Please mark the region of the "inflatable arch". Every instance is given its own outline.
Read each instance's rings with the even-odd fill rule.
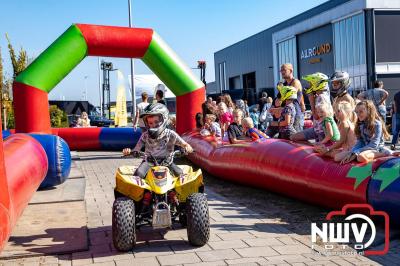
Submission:
[[[3,138],[0,134],[0,252],[8,239],[14,226],[33,194],[39,186],[54,185],[64,181],[69,172],[69,164],[65,163],[61,172],[54,171],[50,174],[47,169],[54,168],[53,156],[49,157],[45,154],[51,155],[64,156],[65,161],[69,162],[69,147],[60,147],[51,144],[64,142],[53,135],[62,135],[78,149],[119,149],[121,144],[112,137],[116,134],[125,141],[132,137],[132,142],[136,142],[140,134],[127,128],[113,129],[91,128],[67,129],[52,129],[50,125],[50,118],[48,108],[48,93],[78,64],[88,55],[99,56],[135,58],[141,58],[153,72],[175,93],[177,101],[177,131],[181,133],[192,130],[195,126],[195,114],[201,111],[201,104],[205,99],[205,93],[204,84],[198,80],[164,41],[152,29],[146,29],[76,24],[70,27],[33,62],[22,72],[18,75],[13,85],[14,104],[16,128],[12,133],[40,133],[39,135],[13,134],[6,132],[8,136],[3,145]],[[52,180],[47,180],[46,173],[51,175]],[[20,160],[25,156],[29,156],[29,160]],[[56,181],[52,176],[57,172]],[[1,135],[1,118],[0,120],[0,133]],[[45,177],[48,182],[43,181]]]
[[[75,24],[70,27],[21,73],[17,77],[13,85],[15,113],[16,133],[22,132],[27,133],[44,133],[51,134],[50,119],[48,109],[48,93],[75,67],[87,56],[123,57],[128,58],[139,58],[166,84],[177,97],[177,132],[182,133],[195,128],[195,114],[201,111],[201,104],[205,99],[205,93],[204,84],[192,74],[190,70],[161,38],[156,32],[151,29],[93,25],[83,24]]]

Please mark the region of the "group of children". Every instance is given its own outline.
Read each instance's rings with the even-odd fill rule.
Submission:
[[[264,133],[257,128],[250,114],[246,114],[239,104],[236,109],[231,105],[229,109],[226,101],[220,101],[217,111],[212,114],[205,114],[203,130],[213,136],[222,138],[226,137],[232,144],[248,141],[263,141],[268,138],[276,137],[299,142],[313,140],[314,150],[322,155],[330,157],[343,164],[355,160],[359,162],[369,162],[377,158],[392,155],[399,155],[384,147],[384,140],[389,137],[386,127],[372,102],[367,100],[355,101],[347,91],[350,85],[349,75],[345,72],[335,72],[331,78],[319,72],[302,77],[309,85],[305,91],[310,101],[313,122],[313,126],[304,130],[299,130],[296,126],[298,90],[291,86],[278,85],[279,94],[272,107],[271,101],[263,106],[263,111],[268,111],[268,126]],[[331,82],[331,90],[328,83]]]
[[[220,97],[220,101],[217,105],[210,97],[203,105],[203,114],[196,117],[196,123],[201,130],[200,133],[204,136],[208,136],[210,135],[229,142],[233,144],[248,141],[262,141],[268,138],[264,133],[259,130],[255,124],[254,120],[250,117],[251,113],[248,109],[247,104],[242,100],[238,100],[234,105],[229,94],[226,94]]]

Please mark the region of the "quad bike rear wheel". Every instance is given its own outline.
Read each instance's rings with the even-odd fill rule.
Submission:
[[[207,199],[204,193],[194,193],[189,196],[186,203],[187,223],[187,231],[189,243],[194,246],[203,246],[208,242],[210,234],[210,229],[209,212]]]
[[[112,233],[113,243],[115,248],[120,251],[128,251],[132,250],[136,243],[135,224],[135,205],[133,200],[129,198],[125,197],[120,197],[115,199],[112,210]]]

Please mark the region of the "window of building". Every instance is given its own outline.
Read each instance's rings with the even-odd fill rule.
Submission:
[[[250,72],[252,73],[243,74],[242,78],[243,80],[243,99],[248,101],[249,104],[253,104],[255,103],[257,99],[256,86],[256,72]]]
[[[367,82],[366,51],[365,28],[364,13],[361,13],[354,15],[333,23],[334,41],[334,53],[335,71],[344,71],[348,72],[351,78],[352,82],[353,91],[362,91],[366,90]]]
[[[278,64],[278,70],[277,68],[278,73],[278,77],[280,77],[280,67],[281,65],[286,63],[290,63],[293,65],[294,69],[294,76],[297,76],[297,59],[296,49],[297,51],[296,42],[296,38],[294,37],[289,39],[288,39],[277,44]]]
[[[224,62],[218,64],[219,74],[219,84],[220,92],[227,90],[226,83],[226,63]]]
[[[229,89],[231,90],[236,89],[240,89],[241,87],[240,76],[237,76],[229,78]]]

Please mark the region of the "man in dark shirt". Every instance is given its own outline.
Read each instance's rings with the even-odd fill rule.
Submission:
[[[227,131],[228,131],[228,137],[231,144],[241,143],[247,141],[243,131],[242,123],[243,115],[243,111],[240,109],[235,109],[233,113],[234,121],[234,122],[230,124]]]
[[[261,110],[263,109],[264,105],[267,101],[268,96],[267,92],[262,92],[262,95],[258,102],[260,109]]]
[[[164,97],[164,92],[161,90],[157,90],[156,93],[156,99],[157,103],[160,103],[166,105],[166,103]]]
[[[394,124],[392,124],[392,127],[394,127],[393,134],[391,149],[395,151],[398,140],[400,131],[400,92],[397,92],[394,96],[394,103],[393,107],[394,109],[392,113],[395,117],[394,122]]]

